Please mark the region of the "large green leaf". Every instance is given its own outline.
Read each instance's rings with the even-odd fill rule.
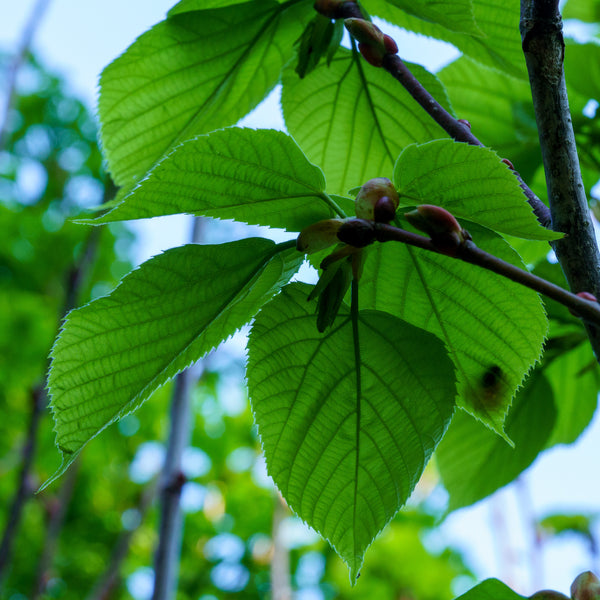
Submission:
[[[478,63],[464,55],[440,71],[438,76],[446,88],[456,113],[470,122],[472,131],[478,138],[498,152],[500,156],[509,158],[523,177],[527,180],[541,163],[541,156],[537,130],[529,86],[526,81],[512,77],[501,72]]]
[[[523,238],[538,240],[558,239],[561,235],[544,228],[537,220],[513,173],[492,150],[449,140],[436,140],[428,143],[408,146],[399,156],[394,168],[394,182],[400,196],[401,204],[410,206],[423,203],[434,204],[445,208],[457,217],[466,218],[496,231]]]
[[[588,99],[593,99],[600,100],[600,47],[597,43],[579,44],[571,42],[566,44],[565,53],[565,75],[567,83],[571,88]]]
[[[363,4],[372,15],[377,15],[407,30],[452,43],[464,54],[480,62],[522,79],[528,79],[521,43],[519,29],[520,9],[519,0],[472,0],[473,16],[481,35],[471,35],[452,31],[440,21],[436,22],[423,20],[418,18],[391,5],[388,0],[363,0]]]
[[[596,410],[598,403],[598,394],[600,390],[600,370],[587,341],[554,360],[546,367],[545,373],[552,386],[556,400],[557,413],[556,426],[548,443],[549,447],[556,444],[569,444],[574,442],[589,424]]]
[[[361,282],[361,307],[386,311],[435,334],[444,341],[456,368],[458,380],[458,404],[502,435],[504,419],[513,395],[528,371],[539,358],[547,328],[547,322],[539,295],[526,288],[481,268],[441,255],[393,242],[389,242],[369,248]],[[519,258],[499,236],[474,225],[468,225],[478,247],[515,264],[520,264]]]
[[[120,220],[137,219],[179,213],[183,213],[228,219],[298,231],[318,220],[334,216],[334,209],[326,202],[331,202],[324,192],[325,182],[322,171],[310,163],[292,138],[279,131],[230,128],[195,138],[180,145],[166,158],[114,209],[102,217],[85,222],[96,224]]]
[[[163,21],[141,36],[127,51],[104,70],[100,83],[99,110],[102,142],[112,176],[117,184],[129,188],[177,144],[196,135],[234,124],[261,101],[277,82],[282,67],[293,54],[293,46],[312,10],[310,4],[304,1],[290,1],[283,5],[271,0],[256,0],[247,3],[210,10],[186,12]]]
[[[342,194],[374,177],[385,176],[391,177],[394,162],[402,148],[411,143],[446,137],[445,133],[401,86],[395,82],[381,69],[373,69],[357,54],[341,48],[329,67],[322,63],[304,79],[299,79],[292,65],[283,73],[282,107],[287,127],[309,158],[325,170],[329,192]],[[418,65],[410,65],[414,72],[444,106],[449,107],[446,94],[436,77]]]
[[[409,14],[424,20],[441,25],[450,30],[478,36],[482,34],[474,20],[473,13],[472,0],[454,0],[451,2],[436,0],[386,0],[391,4],[396,6]]]
[[[330,541],[349,567],[352,581],[356,579],[366,550],[378,533],[407,499],[446,428],[454,407],[454,372],[441,343],[433,336],[390,315],[373,311],[360,311],[355,332],[347,308],[342,308],[332,328],[325,334],[318,334],[312,305],[307,303],[309,285],[292,284],[261,310],[254,323],[248,344],[249,354],[247,374],[250,397],[266,457],[268,470],[289,504],[298,515]],[[354,333],[358,334],[359,342],[356,347]]]
[[[524,600],[524,597],[516,593],[503,583],[496,579],[487,579],[456,599],[457,600]]]
[[[556,412],[551,386],[539,370],[534,373],[517,394],[505,422],[505,431],[516,447],[511,448],[505,441],[463,411],[457,411],[445,436],[436,451],[436,460],[443,483],[449,494],[449,511],[473,504],[512,481],[533,462],[536,457],[544,448],[555,424]]]
[[[63,464],[55,477],[63,472],[87,442],[113,421],[134,409],[158,387],[231,335],[254,316],[262,304],[287,282],[299,267],[302,259],[290,243],[276,245],[269,240],[254,238],[221,245],[188,245],[170,250],[150,260],[128,275],[112,293],[70,313],[53,350],[49,384],[58,446],[63,456]]]
[[[577,19],[585,22],[594,23],[600,21],[600,0],[568,0],[563,10],[562,14],[564,19]]]

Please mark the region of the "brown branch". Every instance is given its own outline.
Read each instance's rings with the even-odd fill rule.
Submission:
[[[186,479],[181,466],[183,452],[189,443],[192,419],[191,400],[191,388],[197,379],[197,372],[193,366],[176,375],[170,415],[171,420],[165,462],[161,476],[161,512],[158,541],[154,563],[155,580],[152,600],[168,600],[175,597],[180,555],[183,523],[182,513],[180,505],[181,491]],[[205,219],[195,218],[193,222],[192,243],[201,243]]]
[[[455,247],[453,258],[479,266],[529,288],[562,304],[589,322],[600,325],[600,304],[580,297],[558,286],[527,271],[502,260],[480,249],[470,239]],[[383,242],[396,241],[440,254],[450,255],[446,252],[441,252],[430,238],[410,232],[394,226],[358,219],[350,219],[343,224],[338,231],[338,237],[341,241],[357,247],[363,247],[375,241]]]
[[[597,296],[600,292],[600,258],[581,174],[570,113],[563,66],[565,48],[562,31],[562,20],[558,8],[558,0],[521,0],[521,19],[520,26],[523,48],[528,71],[546,179],[553,229],[567,234],[555,243],[554,248],[570,288],[575,291],[588,291]],[[600,359],[600,328],[590,323],[586,323],[587,332],[597,359]]]
[[[454,118],[428,91],[414,76],[397,54],[387,53],[382,56],[381,66],[404,87],[415,100],[450,137],[457,141],[479,146],[485,146],[471,131],[469,127],[459,120]],[[513,166],[509,165],[520,185],[539,222],[545,227],[549,227],[551,220],[548,208],[527,185]],[[330,18],[359,19],[364,19],[359,7],[355,2],[347,1],[339,4],[334,0],[323,4],[332,4],[336,8],[321,12]],[[317,2],[316,9],[320,8]]]

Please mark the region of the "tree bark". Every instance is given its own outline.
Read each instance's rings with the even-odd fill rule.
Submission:
[[[521,0],[521,16],[520,27],[523,49],[528,70],[545,173],[551,215],[552,229],[565,233],[565,237],[552,244],[569,285],[574,292],[588,291],[600,298],[600,257],[582,180],[569,107],[563,65],[565,48],[562,30],[562,21],[558,6],[558,0]],[[600,360],[600,327],[586,322],[586,327],[596,358]]]

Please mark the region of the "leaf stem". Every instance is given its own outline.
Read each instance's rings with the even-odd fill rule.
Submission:
[[[320,196],[329,206],[340,218],[347,218],[346,214],[336,202],[324,191],[320,192]]]
[[[479,266],[529,288],[554,300],[565,306],[589,323],[600,325],[600,304],[580,297],[542,278],[482,250],[473,241],[466,241],[457,247],[453,258]],[[357,241],[357,246],[363,247],[375,241],[383,242],[396,241],[439,254],[448,254],[440,252],[430,238],[393,226],[360,219],[352,219],[344,224],[338,233],[341,241],[352,244],[353,236]]]

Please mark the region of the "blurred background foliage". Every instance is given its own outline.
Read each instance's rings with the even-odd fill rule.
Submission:
[[[59,465],[43,387],[48,353],[65,311],[108,292],[131,267],[132,234],[124,225],[92,228],[71,223],[68,219],[111,198],[113,191],[97,147],[95,119],[83,104],[68,93],[62,80],[30,56],[19,72],[16,100],[8,118],[0,156],[0,400],[3,418],[0,423],[0,529],[4,543],[20,482],[23,486],[20,519],[10,539],[12,552],[0,575],[0,597],[15,600],[30,598],[93,599],[149,598],[152,590],[152,562],[157,539],[157,480],[165,452],[171,385],[166,386],[137,411],[109,428],[86,448],[79,460],[58,483],[38,494],[34,493]],[[328,545],[283,507],[266,473],[243,385],[243,356],[222,352],[208,359],[193,393],[194,426],[191,445],[184,455],[183,511],[186,515],[177,599],[271,598],[270,572],[274,551],[285,554],[295,597],[303,599],[356,598],[440,600],[454,598],[458,580],[461,590],[475,582],[460,555],[448,547],[429,552],[424,539],[442,514],[416,502],[393,521],[368,555],[358,587],[350,588],[347,570]],[[0,73],[7,73],[8,57],[0,58]],[[33,462],[23,477],[23,464],[29,455]],[[273,541],[276,535],[284,542],[275,551]]]

